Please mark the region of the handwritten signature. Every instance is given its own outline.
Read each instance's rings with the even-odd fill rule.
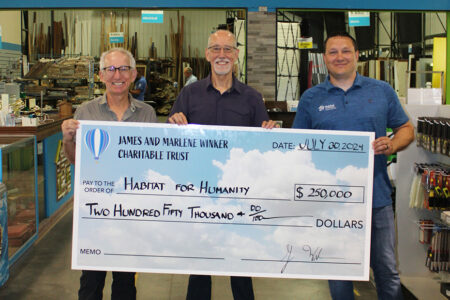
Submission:
[[[307,254],[310,261],[312,262],[316,262],[321,258],[321,254],[323,250],[323,248],[319,247],[314,248],[309,245],[304,245],[302,249]],[[294,253],[294,248],[292,245],[288,244],[287,243],[286,248],[287,252],[281,261],[284,262],[283,266],[281,270],[281,274],[285,272],[288,265],[288,264],[294,260],[293,251]]]
[[[309,256],[312,262],[318,261],[320,257],[320,255],[323,249],[319,247],[317,247],[313,250],[310,245],[304,245],[303,247],[303,251],[305,251]]]
[[[294,259],[294,257],[292,255],[293,246],[289,244],[287,245],[286,246],[287,250],[287,254],[283,257],[282,261],[285,261],[285,263],[282,268],[281,271],[281,273],[284,273],[285,269],[286,270],[288,263]]]

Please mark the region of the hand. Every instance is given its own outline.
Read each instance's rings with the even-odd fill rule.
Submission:
[[[64,120],[61,126],[63,135],[63,143],[72,142],[74,142],[74,137],[75,139],[76,132],[79,126],[79,122],[77,120],[73,119]]]
[[[394,146],[391,139],[386,136],[384,136],[374,140],[374,141],[372,145],[375,152],[375,155],[381,154],[388,155],[386,156],[393,154],[391,153],[395,153]]]
[[[278,125],[275,121],[271,120],[268,120],[270,121],[263,121],[262,123],[262,127],[268,129],[276,128],[280,128],[279,123]]]
[[[183,125],[187,125],[188,123],[187,119],[183,113],[181,112],[174,114],[168,118],[169,123],[174,124]]]

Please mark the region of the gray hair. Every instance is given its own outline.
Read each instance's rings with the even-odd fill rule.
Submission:
[[[229,30],[219,29],[210,35],[208,39],[208,46],[209,48],[211,44],[211,40],[212,36],[216,34],[217,33],[226,33],[233,38],[233,47],[237,48],[237,43],[235,35],[231,32]]]
[[[113,48],[106,51],[101,54],[99,66],[100,70],[104,70],[103,69],[105,66],[105,60],[106,56],[113,52],[119,52],[125,55],[129,58],[130,66],[134,69],[136,66],[136,62],[132,54],[127,50],[123,48]]]
[[[192,68],[190,67],[185,67],[184,70],[184,72],[186,72],[190,74],[194,73],[193,72]]]

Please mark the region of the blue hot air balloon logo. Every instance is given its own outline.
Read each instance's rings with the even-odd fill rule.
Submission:
[[[87,132],[85,137],[85,141],[86,145],[90,150],[94,156],[94,160],[98,160],[100,155],[106,150],[108,146],[110,141],[109,134],[104,130],[97,128],[96,129],[92,129]]]

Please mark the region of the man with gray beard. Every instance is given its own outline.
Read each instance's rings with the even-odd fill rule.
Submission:
[[[252,88],[240,82],[233,74],[232,70],[239,53],[235,37],[231,32],[224,30],[219,30],[210,35],[205,53],[206,59],[211,63],[211,72],[208,77],[184,87],[181,91],[173,107],[168,119],[168,123],[183,125],[190,123],[194,124],[261,127],[269,129],[274,127],[275,123],[269,119],[261,94]],[[211,277],[207,275],[191,275],[189,280],[187,300],[211,300]],[[234,300],[254,300],[251,277],[232,277],[231,283]]]

